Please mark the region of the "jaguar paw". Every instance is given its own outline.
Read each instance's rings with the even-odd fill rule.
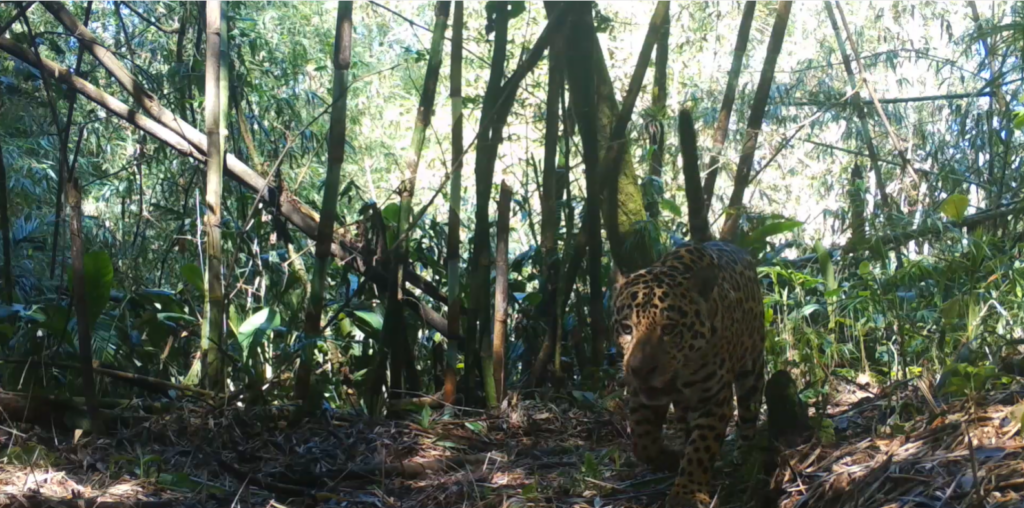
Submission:
[[[710,498],[706,494],[700,493],[694,493],[686,494],[674,488],[666,500],[664,506],[667,508],[710,508],[712,503]]]

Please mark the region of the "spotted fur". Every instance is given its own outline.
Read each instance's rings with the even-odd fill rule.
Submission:
[[[630,274],[619,283],[614,300],[613,329],[625,354],[624,373],[627,387],[633,450],[638,459],[656,468],[679,472],[669,499],[671,506],[706,506],[711,502],[710,475],[734,409],[733,388],[739,405],[738,433],[743,443],[753,439],[762,398],[765,330],[762,296],[754,262],[744,250],[726,243],[710,242],[702,244],[682,244],[649,268]],[[685,446],[681,453],[664,447],[662,432],[670,402],[684,426]]]

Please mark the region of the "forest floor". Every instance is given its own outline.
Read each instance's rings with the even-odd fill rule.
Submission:
[[[0,506],[97,506],[112,507],[231,506],[468,507],[491,506],[625,507],[662,505],[672,479],[637,464],[629,451],[625,413],[619,401],[582,410],[582,399],[547,402],[509,400],[500,417],[458,407],[411,415],[407,421],[378,421],[342,415],[296,426],[287,425],[287,410],[215,410],[205,406],[182,406],[167,415],[155,416],[107,438],[84,437],[75,442],[73,432],[9,423],[0,427]],[[769,480],[733,454],[731,436],[716,472],[719,507],[776,505],[786,508],[819,506],[910,507],[1024,507],[1024,446],[1020,426],[1024,388],[980,394],[969,400],[942,403],[929,397],[914,383],[903,383],[875,394],[853,386],[834,396],[827,415],[833,431],[777,456],[778,469]],[[82,497],[107,503],[77,504]]]

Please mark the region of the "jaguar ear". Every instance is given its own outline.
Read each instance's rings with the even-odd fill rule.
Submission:
[[[698,296],[704,300],[708,300],[712,295],[717,284],[718,280],[718,269],[714,265],[700,268],[693,272],[690,278],[689,283],[691,290],[695,292]]]

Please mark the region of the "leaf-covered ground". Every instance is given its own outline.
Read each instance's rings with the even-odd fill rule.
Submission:
[[[341,414],[292,426],[288,408],[251,410],[185,406],[164,416],[136,419],[137,425],[100,439],[85,436],[75,442],[75,432],[10,423],[16,415],[8,415],[3,426],[0,498],[4,506],[76,506],[79,498],[112,502],[95,506],[396,506],[407,507],[432,506],[654,506],[663,503],[671,478],[638,465],[628,451],[628,427],[621,404],[614,402],[605,408],[580,408],[580,402],[559,398],[546,402],[509,400],[500,417],[456,407],[410,414],[405,420],[377,421]],[[758,475],[764,462],[734,453],[730,437],[718,473],[719,506],[846,507],[1007,507],[1024,505],[1024,442],[1021,438],[1022,386],[956,401],[935,400],[914,381],[872,393],[856,386],[834,395],[825,427],[813,441],[776,456],[777,471],[770,478]]]

